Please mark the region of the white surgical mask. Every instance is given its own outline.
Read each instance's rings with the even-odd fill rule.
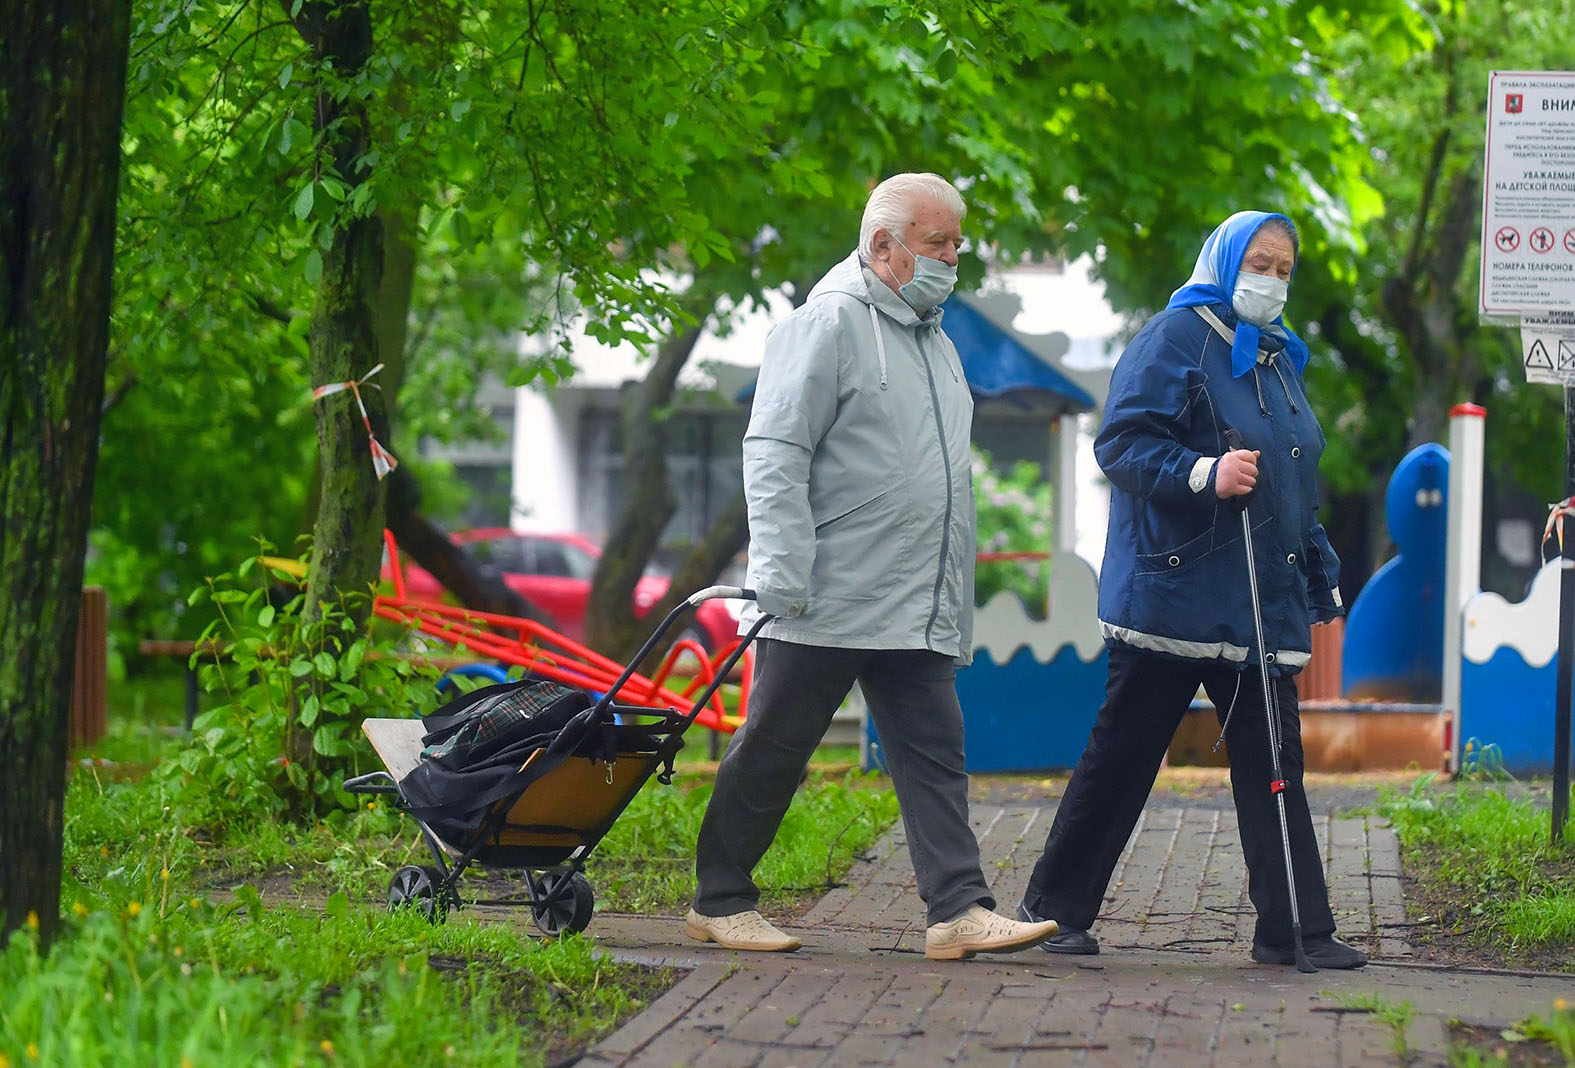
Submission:
[[[1262,327],[1270,325],[1282,312],[1288,296],[1288,282],[1272,276],[1241,272],[1237,278],[1232,304],[1237,315],[1244,321]]]
[[[910,306],[920,313],[926,312],[942,303],[951,294],[957,279],[957,268],[934,258],[913,254],[901,240],[894,237],[898,244],[914,258],[914,275],[910,281],[899,286],[899,293]]]

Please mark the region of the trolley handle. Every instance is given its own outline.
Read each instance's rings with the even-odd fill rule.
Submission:
[[[612,703],[616,695],[660,640],[682,614],[690,610],[703,601],[719,598],[730,598],[756,600],[755,591],[736,586],[714,585],[702,589],[691,595],[672,609],[629,661],[619,676],[607,690],[598,703],[599,708],[605,711]]]
[[[345,780],[343,784],[345,791],[352,793],[375,794],[398,794],[396,781],[388,771],[376,771]]]
[[[697,606],[704,601],[719,598],[743,599],[752,601],[756,599],[755,591],[735,586],[721,585],[714,585],[702,589],[691,595],[683,602],[687,606]]]

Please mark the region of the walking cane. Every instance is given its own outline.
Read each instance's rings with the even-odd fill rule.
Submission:
[[[1243,536],[1247,563],[1247,570],[1267,723],[1272,773],[1270,789],[1276,800],[1290,900],[1295,962],[1298,972],[1311,973],[1317,970],[1306,956],[1303,945],[1298,902],[1284,797],[1285,783],[1281,767],[1278,707],[1267,671],[1265,643],[1249,511],[1244,498],[1241,512]],[[1233,451],[1245,448],[1243,438],[1236,429],[1227,427],[1224,436],[1228,447]]]

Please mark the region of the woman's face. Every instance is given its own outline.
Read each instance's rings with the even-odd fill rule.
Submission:
[[[1295,250],[1290,237],[1281,230],[1262,226],[1255,234],[1244,253],[1240,268],[1242,272],[1274,277],[1288,283],[1295,265]]]

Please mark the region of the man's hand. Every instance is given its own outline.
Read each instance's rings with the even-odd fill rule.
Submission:
[[[1258,472],[1257,463],[1260,453],[1243,449],[1229,452],[1220,457],[1216,464],[1215,483],[1217,496],[1222,499],[1250,493],[1256,484]]]

